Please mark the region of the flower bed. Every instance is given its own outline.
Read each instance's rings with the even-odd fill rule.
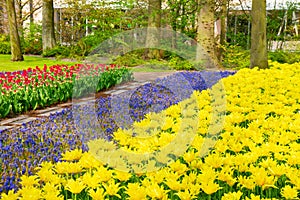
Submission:
[[[120,82],[131,80],[131,74],[128,69],[117,67],[114,65],[89,65],[77,64],[73,66],[57,65],[48,67],[45,65],[42,69],[38,67],[21,71],[0,73],[0,93],[2,94],[0,97],[0,119],[6,116],[10,113],[18,114],[30,110],[34,110],[39,107],[44,107],[55,104],[60,102],[64,102],[72,98],[80,97],[85,95],[94,88],[97,91],[108,88]],[[97,86],[94,85],[98,82]],[[76,82],[75,87],[73,87]]]
[[[2,165],[1,172],[0,190],[5,191],[18,188],[20,186],[16,182],[22,174],[32,174],[36,172],[35,168],[43,161],[57,162],[61,157],[61,153],[69,149],[82,148],[85,152],[87,149],[86,145],[83,143],[85,134],[82,133],[74,119],[74,109],[66,109],[59,113],[50,116],[48,119],[39,119],[33,122],[24,125],[19,129],[14,129],[6,131],[0,131],[0,152]],[[159,111],[182,100],[183,95],[179,96],[162,86],[167,84],[168,80],[178,80],[180,75],[176,74],[173,76],[158,80],[153,83],[146,84],[138,88],[132,93],[128,92],[118,96],[117,100],[122,99],[129,102],[130,108],[127,116],[132,117],[132,121],[141,120],[145,114],[152,110],[155,111]],[[97,113],[98,119],[97,124],[101,125],[100,132],[109,138],[113,132],[118,129],[120,124],[116,123],[111,107],[112,97],[107,98],[101,98],[96,101],[97,107]],[[192,73],[179,73],[189,80],[190,86],[186,89],[206,89],[210,84],[204,84],[203,79],[206,73],[202,72]],[[216,74],[210,73],[211,80],[206,82],[216,82],[218,78],[227,76],[234,73],[221,72]],[[86,105],[81,107],[86,111],[91,107]],[[152,109],[152,105],[165,105],[162,107],[155,107]]]
[[[89,143],[90,151],[84,153],[80,150],[75,150],[62,155],[63,162],[43,163],[34,176],[22,176],[20,183],[22,187],[17,193],[11,192],[7,195],[2,194],[2,198],[12,199],[12,196],[33,199],[102,199],[106,198],[115,199],[227,199],[297,199],[300,187],[299,155],[300,143],[299,131],[300,123],[300,67],[299,63],[291,65],[272,63],[273,67],[267,70],[249,69],[242,69],[234,75],[223,79],[210,89],[201,91],[194,91],[188,99],[179,102],[157,113],[151,113],[144,116],[139,122],[135,122],[129,127],[121,128],[113,132],[112,143],[100,139]],[[182,134],[181,129],[186,136],[196,134],[191,144],[185,153],[169,165],[157,171],[146,173],[131,173],[118,171],[95,159],[92,155],[101,150],[102,144],[109,148],[112,144],[117,149],[138,154],[158,150]],[[210,126],[212,118],[218,121],[219,114],[215,119],[212,114],[214,109],[225,115],[225,121],[222,127],[221,134]],[[128,137],[145,133],[155,129],[154,135],[146,140],[138,137]],[[226,111],[221,105],[217,97],[226,97]],[[111,154],[112,159],[117,154]],[[225,92],[221,89],[224,84]],[[215,142],[214,146],[207,145]]]

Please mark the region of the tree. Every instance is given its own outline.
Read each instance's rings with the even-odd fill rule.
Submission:
[[[34,21],[34,13],[39,10],[42,6],[42,0],[15,0],[16,2],[16,13],[18,25],[21,30],[23,27],[24,22],[28,19],[30,20],[30,25],[33,25]],[[27,7],[28,9],[25,8]]]
[[[167,19],[169,22],[174,32],[172,38],[172,46],[173,48],[177,48],[177,36],[176,31],[181,31],[179,32],[183,33],[192,38],[196,38],[196,23],[197,3],[196,1],[184,0],[167,0],[167,6],[170,8],[165,11],[169,14],[167,14]]]
[[[42,11],[42,16],[43,14],[42,21],[42,36],[43,52],[45,52],[47,50],[51,49],[56,45],[54,27],[54,13],[53,0],[43,0]]]
[[[20,41],[20,37],[19,37],[17,24],[15,6],[15,1],[13,0],[6,0],[7,6],[8,17],[9,23],[10,34],[11,50],[11,60],[14,61],[22,61],[24,60],[21,49]]]
[[[220,41],[218,53],[218,60],[222,61],[224,55],[224,50],[226,42],[226,27],[227,15],[228,5],[230,0],[223,0],[219,3],[221,3],[220,7],[220,16],[221,26]]]
[[[148,28],[146,42],[146,47],[158,47],[160,43],[160,39],[159,41],[160,36],[160,32],[159,28],[161,27],[161,5],[162,1],[160,0],[149,0],[148,3]],[[158,49],[154,49],[150,50],[149,48],[148,53],[147,57],[151,59],[154,58],[158,59],[161,58],[160,52]]]
[[[256,67],[256,66],[260,68],[268,68],[267,47],[266,26],[266,0],[252,0],[252,8],[251,15],[252,19],[251,38],[250,63],[251,61],[250,68]]]
[[[206,68],[212,68],[219,67],[219,65],[217,57],[215,52],[216,44],[215,46],[214,31],[214,24],[215,20],[214,16],[215,6],[215,0],[199,0],[199,9],[197,17],[198,22],[197,33],[197,40],[200,44],[198,49],[197,50],[196,60],[201,63],[202,66]]]

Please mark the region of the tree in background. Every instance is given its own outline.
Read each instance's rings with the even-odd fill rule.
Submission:
[[[6,4],[6,0],[0,0],[0,32],[1,34],[5,34],[9,32],[8,27],[8,19],[6,10],[7,8]]]
[[[251,37],[251,41],[250,60],[251,64],[250,67],[252,68],[257,66],[260,68],[267,68],[268,66],[267,47],[266,26],[266,0],[253,0],[252,3],[252,9],[251,14],[252,20]]]
[[[227,18],[227,14],[229,3],[230,0],[221,0],[220,3],[220,16],[219,16],[221,23],[220,21],[221,30],[219,43],[218,54],[218,60],[221,61],[222,61],[224,55],[224,51],[226,43],[226,35],[227,23],[226,25]]]
[[[215,11],[215,1],[213,0],[199,0],[198,7],[199,5],[199,9],[197,17],[198,21],[197,36],[197,40],[200,44],[198,49],[197,50],[196,60],[204,67],[207,68],[212,68],[219,67],[219,65],[217,57],[215,52],[216,44],[215,46],[214,29],[214,25],[215,19],[214,15]]]
[[[42,36],[43,52],[45,52],[47,50],[54,48],[56,44],[54,28],[54,13],[53,0],[43,0],[42,11]]]
[[[160,40],[160,32],[159,28],[161,27],[161,7],[162,1],[160,0],[149,0],[148,3],[148,28],[146,42],[146,47],[151,47],[159,46]],[[159,49],[149,49],[146,51],[148,55],[147,56],[148,58],[152,59],[154,58],[159,59],[161,58],[160,51]]]
[[[173,48],[177,48],[177,34],[175,34],[175,32],[179,31],[192,38],[195,39],[197,30],[196,25],[197,1],[183,0],[167,0],[167,4],[168,8],[166,10],[167,14],[165,15],[167,19],[166,19],[168,24],[169,23],[171,27],[174,32],[172,36],[172,46]]]
[[[15,1],[13,0],[6,0],[8,16],[10,33],[11,51],[11,60],[14,61],[23,61],[24,59],[22,54],[20,42],[20,38],[18,32],[17,21],[16,16],[15,5]]]
[[[16,2],[16,13],[19,30],[19,32],[22,31],[23,27],[25,21],[29,19],[30,23],[30,25],[33,25],[34,21],[34,13],[39,10],[42,6],[42,0],[15,0]],[[27,7],[28,9],[25,8]]]

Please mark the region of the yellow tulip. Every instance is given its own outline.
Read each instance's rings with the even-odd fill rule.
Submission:
[[[155,198],[159,199],[163,199],[166,195],[168,192],[168,190],[164,190],[163,186],[160,187],[158,184],[154,183],[150,184],[147,188],[147,194],[150,198],[155,199]]]
[[[82,176],[81,177],[82,183],[83,183],[88,187],[92,189],[94,189],[98,187],[99,187],[99,186],[101,182],[101,180],[97,177],[99,176],[94,176],[90,173],[86,172],[88,173],[86,173]]]
[[[89,190],[89,196],[92,197],[93,200],[104,200],[105,198],[104,189],[102,188],[97,188],[95,192],[93,189]]]
[[[143,200],[147,199],[146,196],[147,196],[146,189],[146,188],[142,186],[141,187],[139,183],[128,183],[127,187],[126,192],[129,196],[129,199],[132,200]]]
[[[233,192],[227,193],[222,196],[221,200],[230,200],[228,199],[233,200],[240,200],[241,197],[243,193],[240,191],[236,192]]]
[[[220,189],[221,189],[223,188],[219,186],[219,184],[212,182],[214,181],[208,181],[210,182],[206,182],[202,184],[201,183],[201,188],[206,194],[210,195],[216,192]]]
[[[1,195],[1,200],[17,200],[19,197],[19,193],[18,192],[16,193],[15,194],[14,190],[9,190],[7,194],[3,193]]]
[[[35,175],[31,176],[24,175],[20,177],[21,181],[22,182],[20,182],[23,188],[24,187],[34,187],[32,186],[37,185],[39,180],[38,181],[38,176]]]
[[[81,181],[80,180],[76,180],[70,179],[69,181],[68,179],[67,185],[66,183],[65,189],[69,191],[74,194],[77,194],[82,193],[80,192],[86,188],[85,184]]]
[[[42,193],[40,189],[32,187],[26,187],[22,188],[19,192],[21,194],[21,198],[19,199],[24,200],[40,200],[42,197]]]
[[[103,186],[105,189],[105,194],[112,196],[115,196],[121,198],[121,197],[118,193],[118,191],[122,188],[118,186],[121,184],[119,183],[115,183],[114,179],[112,179],[107,182],[103,184]]]
[[[62,160],[69,161],[75,161],[79,160],[82,156],[82,149],[74,149],[76,150],[68,151],[62,154]]]
[[[281,189],[281,193],[280,194],[286,199],[299,199],[298,196],[298,191],[297,189],[290,186],[291,185],[287,185]]]
[[[179,197],[181,200],[191,200],[195,198],[196,196],[194,194],[190,193],[190,191],[186,189],[187,190],[177,192],[175,195]]]

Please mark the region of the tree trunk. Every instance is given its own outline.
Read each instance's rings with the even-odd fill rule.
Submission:
[[[159,28],[161,27],[161,0],[149,0],[148,3],[148,26],[146,42],[146,47],[150,47],[154,48],[156,47],[158,48],[160,44],[160,32]],[[151,59],[160,59],[161,57],[160,50],[158,49],[148,49],[148,53],[147,57]]]
[[[9,25],[10,38],[11,48],[11,60],[14,61],[22,61],[24,60],[21,49],[20,40],[18,32],[16,15],[15,4],[14,0],[6,0],[7,6],[8,15]]]
[[[266,68],[268,67],[267,48],[266,27],[266,0],[253,0],[252,3],[252,8],[251,15],[252,19],[251,40],[251,54],[250,56],[251,66],[249,67],[254,68],[252,67]]]
[[[223,0],[221,10],[221,14],[220,18],[221,22],[221,26],[220,41],[220,45],[218,55],[218,60],[221,61],[222,61],[224,55],[224,50],[226,43],[226,35],[227,25],[226,23],[227,19],[226,15],[227,11],[227,2]]]
[[[214,0],[199,0],[199,9],[197,18],[198,22],[197,33],[197,40],[200,44],[197,49],[196,60],[202,67],[207,68],[214,68],[219,67],[219,65],[217,57],[215,51],[214,27]]]
[[[34,23],[34,19],[33,12],[34,14],[33,5],[33,0],[29,0],[29,6],[30,18],[29,16],[30,20],[30,25],[31,27]]]
[[[4,23],[3,22],[5,18],[4,15],[5,13],[4,8],[4,4],[3,0],[0,0],[0,33],[2,34],[4,31]]]
[[[17,24],[19,36],[21,41],[23,41],[24,37],[23,24],[23,9],[22,2],[21,0],[17,0],[15,4],[16,8],[15,6],[16,14]]]
[[[34,26],[33,28],[34,24],[34,19],[33,12],[34,14],[33,5],[33,0],[29,0],[29,9],[30,15],[29,13],[30,25],[30,36],[33,37],[34,35]]]
[[[47,50],[51,49],[55,46],[56,42],[55,40],[54,23],[54,15],[53,0],[43,0],[42,15],[43,15],[42,20],[42,38],[43,52],[45,52]]]

